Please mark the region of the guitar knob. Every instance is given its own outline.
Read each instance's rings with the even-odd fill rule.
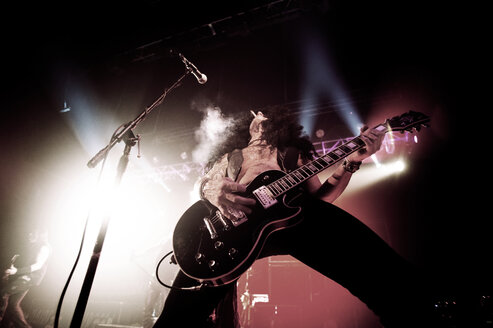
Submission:
[[[228,251],[228,255],[229,255],[231,259],[234,259],[238,252],[238,250],[234,248],[232,248]]]
[[[197,261],[200,265],[202,263],[205,257],[204,254],[200,253],[197,253],[195,256],[196,263]]]
[[[213,271],[214,271],[214,270],[218,265],[218,263],[214,260],[210,260],[208,263],[209,268]]]
[[[224,243],[220,241],[216,241],[214,244],[215,249],[218,250],[222,249],[224,247]]]

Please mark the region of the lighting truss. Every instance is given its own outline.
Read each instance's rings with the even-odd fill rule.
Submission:
[[[299,0],[276,0],[257,6],[253,8],[241,11],[220,19],[176,33],[148,43],[127,51],[119,55],[120,58],[127,58],[128,61],[134,63],[138,62],[153,61],[168,55],[168,50],[175,47],[185,48],[196,47],[209,47],[219,43],[224,39],[248,34],[253,31],[272,25],[284,22],[298,17],[304,12],[311,10],[320,10],[324,8],[324,1],[320,0],[305,1]]]

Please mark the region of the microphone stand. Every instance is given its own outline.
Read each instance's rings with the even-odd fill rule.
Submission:
[[[132,130],[140,123],[141,123],[152,110],[162,103],[168,93],[180,85],[181,81],[192,71],[188,67],[187,70],[180,78],[161,94],[155,101],[133,120],[125,125],[121,132],[113,136],[109,144],[102,149],[87,163],[88,167],[93,168],[105,157],[115,144],[123,140],[126,145],[118,165],[117,174],[115,178],[115,186],[119,186],[128,163],[128,157],[131,149],[140,138],[136,138]],[[102,222],[85,277],[71,323],[69,328],[80,328],[81,326],[89,295],[92,286],[102,250],[107,229],[110,220],[110,216],[106,216]]]

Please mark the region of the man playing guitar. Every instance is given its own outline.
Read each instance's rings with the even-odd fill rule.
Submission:
[[[422,282],[413,266],[400,256],[369,228],[353,216],[332,204],[345,189],[353,173],[357,171],[362,161],[380,149],[386,130],[381,127],[375,128],[362,128],[359,138],[361,144],[359,150],[350,153],[323,184],[316,174],[300,184],[301,193],[290,200],[285,198],[279,199],[288,209],[293,202],[302,210],[296,215],[302,219],[286,229],[273,229],[266,240],[262,240],[258,258],[274,255],[290,255],[345,287],[362,301],[378,316],[385,327],[427,327],[426,314],[431,307],[424,295]],[[211,157],[212,166],[200,183],[200,191],[203,201],[220,212],[214,220],[220,220],[225,228],[247,226],[247,219],[260,198],[244,196],[249,184],[271,170],[291,172],[314,159],[315,151],[308,137],[304,135],[296,117],[283,108],[273,108],[263,112],[252,113],[254,118],[239,120],[233,134],[217,150]],[[204,243],[199,242],[199,250],[195,256],[187,256],[192,264],[204,270],[205,279],[195,279],[186,269],[179,273],[168,296],[162,313],[154,327],[182,326],[199,327],[239,327],[235,314],[236,292],[234,280],[225,274],[213,279],[214,274],[220,272],[222,267],[214,260],[203,261],[204,255],[200,249]],[[224,247],[211,220],[204,218],[203,241],[216,240],[214,248]],[[179,236],[174,241],[176,259],[183,270],[188,259],[180,259],[176,249],[182,246],[194,249],[187,238]],[[197,281],[204,282],[198,291],[183,291],[180,287],[197,285]],[[175,234],[179,234],[187,229],[190,224],[185,221],[183,225],[176,225]]]

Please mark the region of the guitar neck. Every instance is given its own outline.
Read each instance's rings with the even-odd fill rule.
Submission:
[[[267,185],[266,186],[275,198],[296,187],[305,181],[330,167],[349,155],[363,148],[365,145],[364,141],[358,136],[339,146],[330,152],[294,170],[283,177]],[[385,124],[379,124],[374,128],[380,131],[386,130],[387,128]]]

